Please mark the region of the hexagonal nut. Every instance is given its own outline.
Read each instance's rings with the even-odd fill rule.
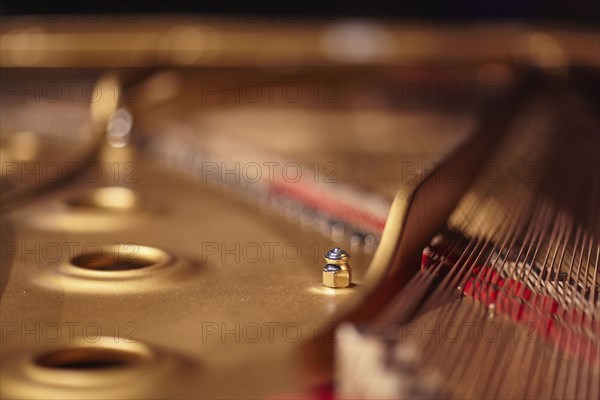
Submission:
[[[333,288],[344,288],[350,286],[351,278],[350,271],[348,270],[330,271],[324,270],[323,273],[322,281],[325,286]]]

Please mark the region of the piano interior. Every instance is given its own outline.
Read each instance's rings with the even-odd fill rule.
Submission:
[[[379,14],[330,11],[277,13],[209,8],[209,12],[164,5],[165,14],[129,6],[108,11],[36,10],[27,2],[5,6],[0,33],[1,110],[0,115],[1,348],[0,395],[8,399],[247,399],[251,398],[370,399],[600,399],[600,122],[598,112],[599,47],[596,6],[582,2],[569,11],[558,2],[540,15],[477,12],[468,21],[449,6],[431,15],[425,8],[381,9]]]

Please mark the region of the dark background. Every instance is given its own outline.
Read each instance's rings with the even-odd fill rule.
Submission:
[[[516,21],[538,21],[568,23],[572,25],[580,24],[598,26],[600,19],[600,1],[596,0],[463,0],[448,1],[416,0],[411,1],[389,0],[376,2],[371,0],[348,1],[276,1],[272,0],[253,2],[241,0],[233,1],[214,1],[148,0],[144,1],[126,0],[73,1],[4,0],[0,1],[0,13],[5,15],[24,14],[86,14],[109,13],[174,14],[224,14],[305,17],[317,16],[322,17],[370,17],[390,19],[404,19],[433,22],[456,22],[489,20]]]

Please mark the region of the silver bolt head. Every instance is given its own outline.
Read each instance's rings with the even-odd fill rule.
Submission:
[[[325,259],[334,260],[340,260],[349,258],[350,256],[347,252],[338,247],[337,247],[330,250],[324,255]]]
[[[334,272],[341,271],[342,269],[342,267],[338,265],[332,264],[326,264],[323,270],[325,272]]]

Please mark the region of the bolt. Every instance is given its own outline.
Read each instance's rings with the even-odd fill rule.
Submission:
[[[344,288],[350,286],[351,282],[351,270],[347,260],[351,257],[348,253],[341,249],[336,247],[325,254],[324,257],[326,265],[323,267],[322,280],[323,285],[333,288]]]

